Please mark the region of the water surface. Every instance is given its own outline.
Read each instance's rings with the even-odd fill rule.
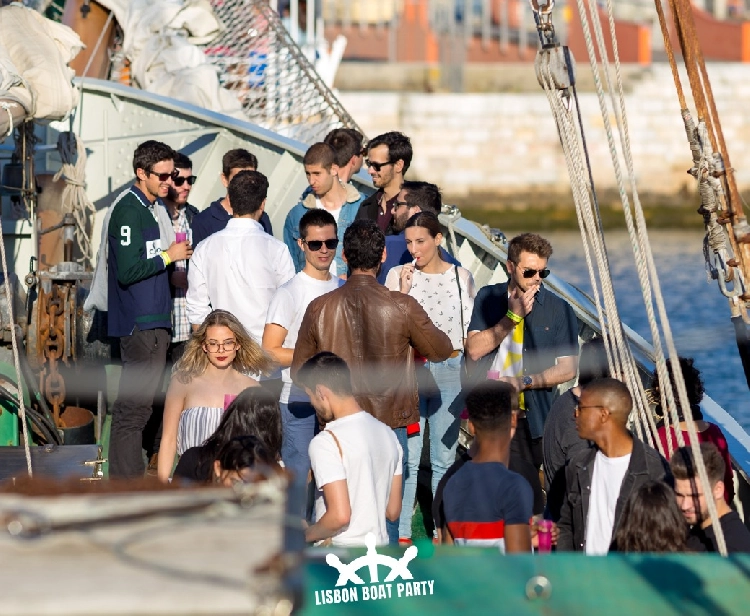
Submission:
[[[649,234],[663,294],[677,349],[680,354],[693,357],[703,376],[707,393],[733,415],[746,430],[750,432],[750,396],[737,349],[727,301],[721,294],[715,281],[707,282],[702,250],[703,233],[690,231],[653,231]],[[627,231],[606,232],[606,239],[615,291],[622,320],[647,340],[652,341]],[[555,249],[549,265],[555,273],[586,292],[591,293],[591,283],[581,247],[581,237],[579,232],[544,233]]]

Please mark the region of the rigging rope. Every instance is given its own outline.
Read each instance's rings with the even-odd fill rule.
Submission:
[[[589,7],[602,66],[611,100],[632,195],[632,208],[624,180],[601,79],[589,23],[589,17],[583,0],[577,0],[587,50],[593,74],[596,91],[629,234],[633,248],[638,274],[653,340],[657,373],[660,383],[675,385],[682,409],[690,409],[687,394],[648,238],[648,234],[636,184],[629,137],[612,4],[611,0],[607,0],[607,10],[614,62],[617,88],[617,97],[612,83],[607,51],[603,36],[599,11],[596,0],[590,0]],[[684,418],[688,428],[695,465],[705,493],[710,494],[710,486],[701,454],[694,420],[686,410]],[[662,396],[675,424],[678,444],[684,445],[672,386],[661,387]],[[650,411],[643,411],[646,401],[641,382],[633,383],[627,378],[632,391],[641,395],[634,396],[641,420],[646,417],[646,425],[654,431],[655,426]],[[726,556],[726,546],[713,499],[706,498],[708,509],[715,532],[720,553]],[[659,330],[660,323],[674,376],[673,380],[669,378]],[[654,302],[659,318],[657,323]]]
[[[69,213],[73,215],[76,224],[75,229],[76,240],[83,256],[78,260],[90,265],[93,259],[93,251],[89,233],[96,210],[85,191],[85,172],[87,157],[85,147],[80,139],[72,131],[59,134],[57,148],[61,156],[62,168],[54,175],[53,180],[57,181],[62,177],[66,183],[62,196],[62,215]]]

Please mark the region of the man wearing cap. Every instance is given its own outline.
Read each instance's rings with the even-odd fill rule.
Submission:
[[[577,370],[578,342],[578,322],[570,305],[544,287],[542,281],[550,273],[546,266],[553,250],[549,242],[537,234],[523,233],[509,242],[507,265],[509,282],[483,287],[477,295],[469,327],[466,348],[470,378],[474,382],[487,378],[494,378],[511,384],[519,396],[519,417],[510,455],[528,460],[538,470],[543,462],[542,437],[545,421],[557,393],[557,386],[574,378]]]

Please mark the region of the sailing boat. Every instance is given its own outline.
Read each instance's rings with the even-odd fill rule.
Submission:
[[[77,82],[78,111],[72,123],[62,118],[20,133],[16,168],[21,167],[18,201],[31,204],[30,217],[4,222],[3,234],[8,244],[9,271],[16,287],[5,296],[6,305],[20,296],[23,281],[42,290],[68,288],[67,297],[76,302],[90,275],[90,261],[101,233],[101,214],[132,177],[128,156],[139,142],[155,136],[192,157],[198,178],[191,197],[207,204],[219,191],[220,154],[231,148],[244,147],[254,152],[271,185],[268,211],[275,229],[281,229],[288,209],[307,185],[301,161],[306,145],[333,126],[353,123],[323,83],[316,79],[311,64],[294,46],[265,2],[246,3],[256,42],[262,46],[265,68],[258,71],[259,55],[233,55],[232,39],[212,44],[212,53],[222,61],[224,84],[240,92],[243,102],[228,115],[112,81],[88,79]],[[282,528],[289,554],[299,548],[300,533],[283,522],[283,505],[273,492],[247,495],[268,507],[242,511],[243,496],[208,495],[198,504],[195,496],[159,495],[147,501],[114,495],[104,507],[99,499],[30,502],[22,497],[0,501],[0,516],[15,535],[0,538],[0,552],[12,556],[16,571],[5,582],[24,598],[11,604],[13,613],[38,612],[45,593],[34,593],[22,573],[46,558],[49,568],[56,566],[50,547],[66,541],[85,540],[93,524],[146,510],[166,516],[162,528],[183,528],[191,506],[208,515],[189,519],[202,527],[224,506],[236,515],[230,534],[219,534],[211,566],[232,571],[233,576],[214,575],[215,570],[184,567],[196,551],[175,549],[175,543],[137,543],[154,533],[150,523],[94,533],[100,553],[86,552],[83,564],[91,569],[118,566],[117,574],[128,578],[128,589],[111,584],[89,597],[87,608],[78,597],[53,591],[56,613],[102,613],[118,601],[120,612],[155,611],[151,601],[164,588],[152,587],[137,600],[130,588],[145,588],[153,576],[177,595],[168,608],[174,611],[233,612],[256,610],[261,600],[241,603],[241,581],[251,564],[236,557],[236,546],[265,546],[264,558],[282,547]],[[409,565],[413,579],[435,582],[435,594],[412,610],[457,610],[470,592],[472,606],[502,606],[519,614],[529,608],[521,588],[530,597],[562,596],[564,611],[584,611],[587,599],[580,594],[570,603],[579,586],[573,578],[615,579],[618,565],[636,573],[640,565],[650,572],[650,579],[668,590],[663,572],[649,560],[617,559],[604,563],[561,555],[542,562],[531,557],[501,562],[495,554],[468,552],[416,560]],[[448,231],[447,247],[471,271],[478,286],[505,281],[506,240],[502,234],[465,219],[456,208],[446,207],[441,218]],[[706,397],[703,404],[705,415],[723,428],[735,459],[741,507],[750,493],[746,472],[750,467],[750,438],[725,410]],[[573,306],[585,337],[601,329],[601,314],[594,301],[553,274],[544,283]],[[669,560],[687,579],[714,580],[718,575],[741,591],[748,586],[728,563],[708,558],[701,565]],[[94,318],[80,314],[69,340],[67,359],[72,363],[87,355],[103,362],[101,345],[73,332],[95,332]],[[73,209],[80,219],[67,220],[53,196],[52,175],[64,166],[68,185],[78,189],[86,177],[86,200],[79,194]],[[623,324],[622,328],[641,377],[653,370],[653,347]],[[335,587],[334,570],[323,563],[312,564],[304,593],[314,606],[313,591]],[[36,354],[38,365],[53,375],[47,344],[39,345],[39,292],[36,313],[26,325],[26,344],[43,350]],[[287,586],[275,586],[264,604],[285,613],[299,598],[300,590],[289,577]],[[728,604],[714,594],[681,584],[685,600],[708,609]],[[645,578],[629,587],[652,605],[664,605],[664,598]],[[53,430],[72,404],[73,391],[69,388],[56,416],[53,408],[38,421]],[[299,93],[281,85],[296,81],[316,106],[303,111],[293,105]],[[278,522],[249,532],[245,522],[265,517]],[[96,475],[97,460],[78,466],[78,474]],[[36,457],[53,456],[71,446],[38,449]],[[353,181],[362,192],[372,191],[367,178],[358,175]],[[104,40],[112,20],[105,10],[99,29]],[[408,610],[411,604],[393,599],[387,611]],[[218,601],[228,587],[235,602],[223,607]],[[39,195],[28,187],[35,176],[46,189]],[[54,408],[53,387],[38,397]],[[64,584],[79,577],[55,573],[54,582]],[[56,151],[60,135],[72,132],[76,135]],[[176,541],[192,548],[200,533]],[[68,529],[62,540],[46,531]],[[458,568],[462,575],[461,585],[450,582]],[[250,109],[256,124],[241,118]],[[277,568],[276,582],[287,569],[287,565]],[[36,262],[30,278],[28,265],[33,256]],[[34,543],[15,538],[37,536]],[[95,39],[89,59],[98,53]],[[134,509],[122,512],[129,499]],[[210,548],[203,540],[199,554]],[[0,11],[27,9],[7,6]],[[74,316],[80,303],[72,303]]]

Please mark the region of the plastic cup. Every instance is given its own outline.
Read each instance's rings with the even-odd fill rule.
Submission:
[[[489,370],[487,373],[487,379],[490,380],[499,380],[500,376],[500,374],[498,370]]]
[[[225,394],[224,397],[224,408],[225,412],[226,410],[231,403],[237,398],[237,394]]]
[[[187,241],[187,233],[185,232],[176,232],[176,243],[182,243],[186,241]]]
[[[537,549],[539,553],[551,552],[552,544],[552,530],[553,524],[552,520],[543,519],[538,521],[537,526],[538,547]]]

